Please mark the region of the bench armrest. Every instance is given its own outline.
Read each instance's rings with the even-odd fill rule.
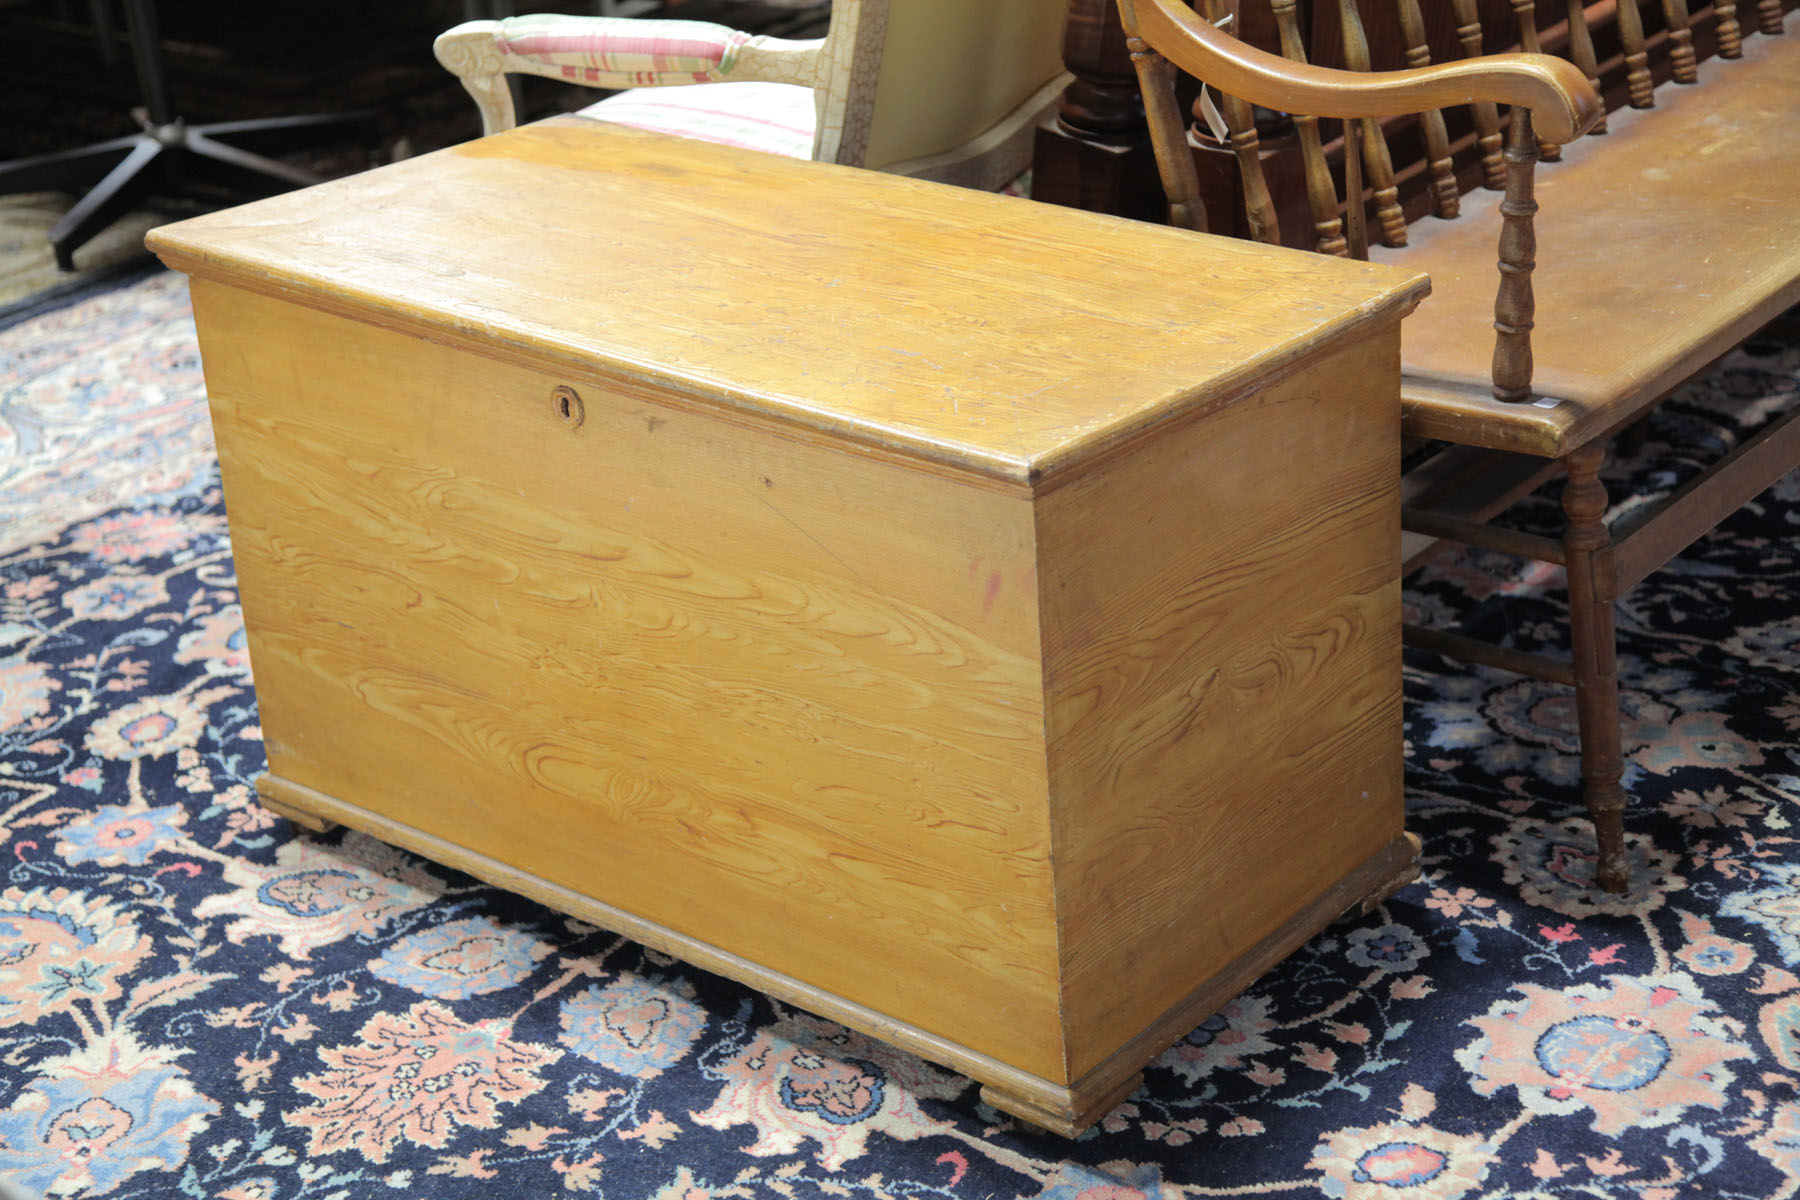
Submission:
[[[1187,73],[1232,95],[1273,110],[1339,118],[1403,115],[1482,100],[1528,108],[1539,134],[1548,141],[1566,144],[1594,125],[1604,114],[1603,104],[1583,73],[1569,62],[1542,54],[1500,54],[1421,68],[1383,72],[1345,71],[1295,63],[1257,49],[1219,31],[1177,0],[1118,0],[1125,30]]]

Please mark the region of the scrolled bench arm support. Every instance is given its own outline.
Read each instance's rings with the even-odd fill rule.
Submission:
[[[1534,304],[1531,278],[1536,250],[1534,176],[1540,136],[1552,143],[1569,143],[1604,118],[1604,105],[1584,72],[1571,63],[1540,54],[1489,55],[1441,65],[1386,72],[1356,72],[1317,67],[1263,52],[1219,31],[1177,0],[1118,0],[1122,21],[1144,88],[1154,134],[1172,119],[1155,98],[1170,63],[1212,86],[1248,102],[1280,111],[1346,119],[1414,114],[1453,105],[1504,104],[1511,106],[1510,136],[1505,154],[1505,195],[1499,257],[1501,280],[1495,303],[1496,342],[1493,365],[1493,394],[1500,400],[1516,404],[1531,398]],[[1159,165],[1174,208],[1175,223],[1205,228],[1193,166],[1184,155],[1159,155]],[[1158,146],[1185,146],[1185,139],[1157,136]],[[1360,195],[1348,201],[1354,217]]]
[[[1484,100],[1531,109],[1539,137],[1566,145],[1603,117],[1603,103],[1579,68],[1563,60],[1540,54],[1501,54],[1406,70],[1362,73],[1295,63],[1247,45],[1211,26],[1177,0],[1118,0],[1127,38],[1139,38],[1188,74],[1251,103],[1280,111],[1341,118],[1396,116]]]

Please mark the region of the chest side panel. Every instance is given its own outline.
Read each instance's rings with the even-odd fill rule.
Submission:
[[[1400,834],[1402,813],[1399,609],[1397,326],[1389,324],[1239,401],[1158,438],[1044,498],[1040,527],[1052,792],[1073,1074],[1081,1075],[1233,964]],[[1191,1014],[1174,1036],[1213,1010]]]

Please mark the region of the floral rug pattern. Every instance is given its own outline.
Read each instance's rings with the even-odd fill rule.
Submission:
[[[0,333],[0,550],[53,534],[82,519],[122,506],[165,505],[202,491],[213,468],[210,430],[183,278],[167,271],[140,283],[44,314]]]
[[[1620,605],[1634,891],[1622,899],[1591,890],[1591,833],[1576,802],[1572,702],[1563,689],[1421,657],[1408,659],[1408,821],[1425,839],[1425,876],[1367,919],[1332,927],[1164,1053],[1137,1094],[1074,1143],[1039,1134],[985,1108],[965,1078],[355,833],[303,836],[255,803],[252,782],[264,759],[220,493],[208,462],[201,380],[179,279],[165,274],[0,333],[0,907],[0,1181],[29,1196],[197,1197],[242,1200],[586,1195],[619,1198],[998,1197],[1092,1200],[1267,1194],[1340,1198],[1773,1197],[1800,1191],[1800,477],[1790,476]],[[1800,346],[1759,339],[1668,405],[1644,456],[1613,469],[1666,488],[1693,472],[1702,451],[1731,442],[1800,388]],[[1406,593],[1415,616],[1463,619],[1526,647],[1556,641],[1564,603],[1551,573],[1473,552],[1432,567]],[[1554,504],[1534,500],[1524,520],[1554,527]]]

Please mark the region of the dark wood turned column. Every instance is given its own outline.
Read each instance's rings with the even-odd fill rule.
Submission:
[[[1151,221],[1165,222],[1167,207],[1150,144],[1142,99],[1114,0],[1070,0],[1064,47],[1065,66],[1076,77],[1060,101],[1058,111],[1037,129],[1032,197],[1048,202]]]
[[[1610,555],[1606,554],[1612,540],[1605,519],[1607,492],[1598,475],[1605,456],[1603,439],[1595,439],[1561,459],[1568,476],[1561,500],[1567,522],[1564,535],[1584,798],[1597,834],[1597,882],[1606,892],[1621,893],[1627,890],[1630,873],[1623,838],[1623,814],[1627,798],[1621,783],[1623,764]]]

